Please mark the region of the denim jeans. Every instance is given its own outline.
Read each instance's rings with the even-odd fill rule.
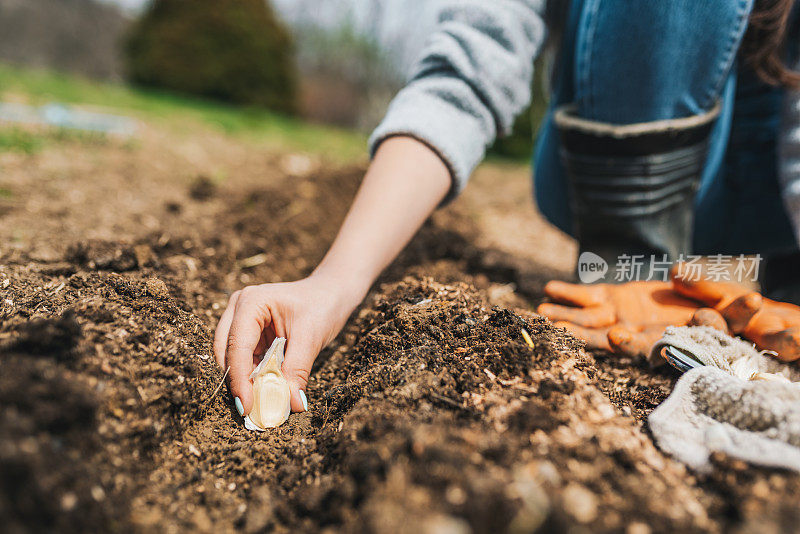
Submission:
[[[703,113],[720,100],[723,108],[710,138],[709,152],[695,204],[694,252],[700,254],[766,253],[795,248],[791,225],[783,207],[778,183],[776,142],[782,92],[759,81],[749,70],[737,67],[737,53],[754,0],[573,0],[555,67],[551,107],[540,130],[534,157],[536,201],[541,212],[556,226],[569,233],[572,225],[567,182],[559,155],[558,133],[553,122],[553,109],[565,103],[576,103],[580,117],[619,125],[685,117]]]

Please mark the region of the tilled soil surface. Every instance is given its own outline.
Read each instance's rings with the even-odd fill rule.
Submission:
[[[136,149],[107,146],[96,148],[91,161],[70,162],[69,154],[82,147],[61,146],[41,155],[0,159],[13,199],[0,214],[0,510],[4,531],[411,532],[627,531],[632,533],[690,531],[791,531],[800,529],[800,477],[717,457],[712,475],[696,475],[655,448],[645,418],[670,392],[677,376],[668,370],[654,371],[640,362],[584,352],[581,342],[529,311],[539,298],[542,283],[560,272],[561,264],[534,264],[504,250],[480,245],[481,227],[461,203],[437,214],[389,271],[331,346],[320,357],[308,389],[310,412],[292,415],[283,427],[263,433],[249,433],[236,413],[210,351],[212,329],[230,293],[244,284],[298,279],[310,271],[329,245],[356,189],[362,169],[322,170],[321,163],[256,151],[243,162],[229,155],[232,176],[222,185],[202,174],[203,157],[189,173],[175,152],[160,154],[157,141]]]

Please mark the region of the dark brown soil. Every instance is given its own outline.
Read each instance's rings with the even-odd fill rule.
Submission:
[[[292,415],[284,426],[261,434],[245,431],[224,386],[214,394],[222,377],[210,354],[211,332],[229,293],[244,284],[295,279],[309,273],[332,239],[358,183],[361,168],[288,176],[274,170],[261,186],[246,180],[222,186],[204,177],[185,179],[180,189],[169,186],[149,204],[156,222],[132,224],[123,206],[118,215],[85,213],[53,203],[46,208],[57,220],[38,220],[26,213],[38,194],[17,184],[18,204],[5,217],[9,227],[31,224],[30,238],[0,246],[0,514],[6,532],[58,531],[435,532],[627,531],[632,533],[691,531],[791,531],[800,529],[800,477],[718,457],[713,475],[696,476],[656,448],[646,428],[646,415],[669,394],[676,378],[670,371],[652,371],[642,363],[584,351],[580,342],[531,312],[543,284],[557,269],[523,263],[508,252],[476,245],[479,228],[459,205],[439,213],[389,271],[333,344],[321,354],[309,386],[310,412]],[[98,217],[118,222],[115,238],[97,238],[92,226]],[[533,348],[523,341],[523,328],[532,336]],[[66,236],[52,230],[61,223]]]

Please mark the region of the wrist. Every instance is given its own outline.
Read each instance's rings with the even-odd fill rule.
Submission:
[[[306,279],[323,290],[332,294],[339,308],[346,312],[347,316],[361,303],[366,296],[370,286],[369,277],[348,276],[341,273],[331,271],[320,266]],[[368,280],[367,284],[363,281]]]

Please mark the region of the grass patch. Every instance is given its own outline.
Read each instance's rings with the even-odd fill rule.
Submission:
[[[256,108],[241,108],[193,98],[134,88],[120,84],[98,82],[60,73],[16,67],[0,63],[0,99],[9,94],[22,95],[32,104],[43,104],[54,101],[69,104],[103,108],[111,112],[134,116],[181,132],[192,132],[199,122],[215,130],[282,148],[321,154],[342,162],[363,158],[366,152],[366,137],[361,134],[337,128],[305,123],[301,120]]]
[[[79,143],[85,145],[101,145],[108,142],[108,137],[101,133],[70,130],[57,128],[48,130],[34,129],[26,129],[14,126],[0,127],[0,152],[18,152],[30,155],[37,153],[49,143]]]
[[[32,154],[39,151],[45,142],[40,135],[16,128],[10,128],[8,129],[0,129],[0,152],[21,152],[27,154]],[[0,189],[0,198],[4,197],[4,190]]]

